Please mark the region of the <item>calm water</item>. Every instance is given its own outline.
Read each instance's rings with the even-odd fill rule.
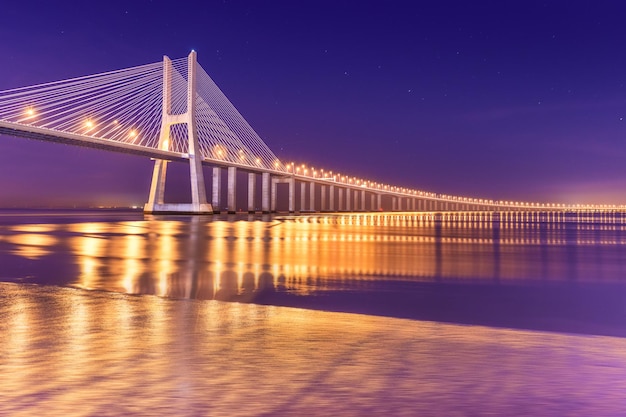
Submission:
[[[498,216],[487,214],[385,214],[290,217],[155,217],[123,212],[0,212],[0,415],[248,415],[595,416],[626,416],[626,218],[619,215],[558,218]]]

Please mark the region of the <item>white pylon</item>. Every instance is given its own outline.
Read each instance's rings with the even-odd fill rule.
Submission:
[[[170,134],[172,125],[179,124],[187,124],[188,146],[192,204],[173,203],[164,204],[165,185],[168,160],[155,159],[151,187],[148,201],[144,207],[144,212],[150,213],[163,212],[213,213],[212,206],[207,201],[202,165],[202,158],[198,142],[196,123],[196,76],[197,54],[193,50],[188,57],[188,66],[187,109],[185,113],[179,114],[171,114],[172,104],[172,61],[164,55],[163,66],[163,99],[161,129],[159,139],[159,149],[168,151],[171,140]]]

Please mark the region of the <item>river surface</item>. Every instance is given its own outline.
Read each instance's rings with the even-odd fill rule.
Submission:
[[[366,415],[451,416],[626,416],[626,217],[619,214],[551,216],[480,213],[388,213],[353,215],[262,216],[147,216],[134,212],[102,211],[0,211],[0,415],[105,416],[130,415],[235,416]]]

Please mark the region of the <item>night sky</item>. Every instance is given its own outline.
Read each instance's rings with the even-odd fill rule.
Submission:
[[[11,1],[0,5],[0,90],[160,61],[164,54],[177,59],[196,49],[199,62],[277,156],[286,162],[295,161],[368,179],[435,192],[492,199],[546,202],[626,204],[626,4],[618,1],[396,1],[167,1],[136,1],[77,2]],[[0,206],[143,205],[149,190],[152,162],[144,158],[0,135]],[[176,184],[186,168],[179,164],[167,187],[184,189]]]

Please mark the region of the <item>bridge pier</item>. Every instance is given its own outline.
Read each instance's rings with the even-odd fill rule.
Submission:
[[[228,172],[227,185],[228,183],[227,196],[227,210],[228,214],[236,214],[236,196],[237,174],[237,167],[228,167],[227,174]]]
[[[360,211],[366,211],[366,195],[365,190],[361,190],[361,202]]]
[[[270,184],[271,180],[270,177],[270,173],[265,173],[265,171],[262,175],[262,213],[267,214],[271,211],[270,200]]]
[[[329,210],[330,212],[334,212],[335,210],[335,187],[334,185],[330,185],[329,188]]]
[[[299,211],[301,212],[306,210],[306,183],[301,181],[300,186],[300,200]]]
[[[339,187],[337,191],[338,191],[338,206],[337,211],[345,211],[344,208],[344,201],[343,203],[344,195],[344,189],[340,187]]]
[[[315,182],[311,180],[310,185],[309,205],[310,208],[308,209],[312,212],[314,212],[316,211],[315,204]]]
[[[248,176],[248,214],[252,214],[256,213],[255,199],[256,191],[256,185],[257,179],[255,173],[249,173]]]
[[[292,178],[287,179],[287,181],[289,185],[289,208],[288,206],[289,213],[294,213],[295,211],[295,178],[291,177]]]
[[[220,213],[221,205],[221,186],[222,182],[221,178],[222,168],[220,167],[213,167],[212,180],[212,201],[213,213],[218,214]]]
[[[271,178],[271,212],[274,213],[276,212],[277,198],[277,184],[278,178]]]
[[[346,205],[345,210],[349,212],[351,211],[351,192],[350,188],[346,188],[345,190],[346,194]]]
[[[166,175],[167,165],[168,161],[156,159],[154,166],[150,192],[148,202],[144,208],[145,212],[154,212],[155,205],[159,204],[160,205],[164,204],[164,198]]]
[[[327,189],[326,185],[321,185],[320,188],[321,192],[320,197],[320,211],[322,212],[326,212],[326,198],[327,200],[326,193],[326,189]]]

